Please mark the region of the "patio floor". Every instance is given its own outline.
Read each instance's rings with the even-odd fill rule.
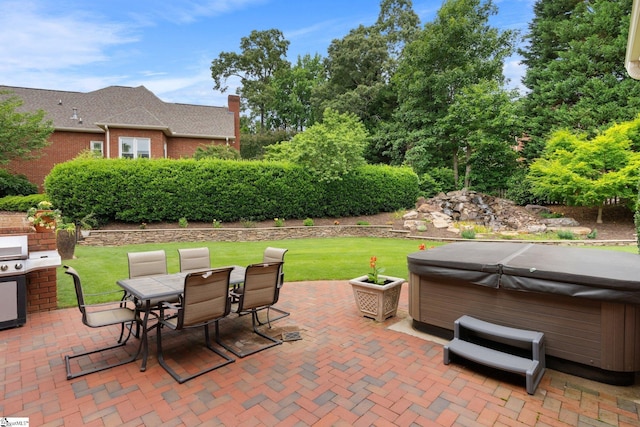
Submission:
[[[114,339],[109,328],[91,329],[83,326],[78,309],[67,309],[29,315],[24,327],[0,331],[0,417],[28,417],[31,426],[50,426],[225,425],[299,425],[368,426],[372,425],[515,426],[640,426],[640,388],[609,386],[547,369],[535,396],[527,395],[523,381],[509,381],[468,369],[459,364],[443,365],[442,343],[411,330],[407,316],[407,284],[404,285],[398,316],[381,323],[358,316],[350,285],[345,281],[286,283],[277,306],[293,313],[275,324],[269,334],[280,334],[284,331],[300,331],[301,340],[291,341],[247,357],[179,386],[158,363],[155,354],[155,332],[151,332],[150,358],[146,372],[139,372],[140,361],[69,381],[65,374],[64,355],[82,348],[81,342],[89,347]],[[231,337],[230,330],[239,323],[222,324],[222,337]],[[203,353],[197,348],[188,352],[195,357]],[[162,347],[172,348],[170,338]],[[131,339],[131,349],[138,341]]]

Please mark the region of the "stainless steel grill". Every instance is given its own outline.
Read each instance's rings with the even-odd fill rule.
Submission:
[[[61,258],[57,251],[53,250],[47,251],[38,251],[28,252],[28,235],[10,235],[8,236],[0,236],[0,329],[21,326],[26,322],[27,301],[26,278],[27,273],[36,270],[60,266]]]

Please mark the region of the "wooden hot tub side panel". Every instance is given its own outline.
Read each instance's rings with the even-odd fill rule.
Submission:
[[[640,371],[639,350],[640,312],[636,306],[550,294],[543,294],[497,289],[471,284],[448,284],[411,274],[409,314],[419,322],[451,330],[456,319],[466,314],[486,321],[513,327],[545,332],[546,351],[548,355],[602,369],[620,372]]]
[[[602,340],[604,353],[603,354],[603,369],[615,371],[627,372],[640,371],[640,307],[636,305],[602,302],[602,317],[603,333]],[[606,351],[606,349],[616,349],[617,351]]]

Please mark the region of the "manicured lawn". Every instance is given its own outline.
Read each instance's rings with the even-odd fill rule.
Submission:
[[[264,248],[271,246],[289,249],[285,257],[285,281],[308,281],[328,279],[344,280],[360,276],[370,271],[369,258],[374,255],[378,257],[378,267],[385,268],[384,274],[408,279],[407,258],[408,254],[419,250],[418,246],[424,242],[427,247],[443,245],[440,243],[433,243],[416,240],[380,238],[315,238],[272,241],[248,242],[183,242],[121,246],[117,247],[99,247],[77,246],[75,252],[76,259],[63,261],[63,264],[69,265],[77,270],[82,280],[85,293],[98,293],[121,289],[116,285],[116,280],[128,277],[127,253],[132,252],[164,249],[167,255],[169,273],[179,271],[178,248],[199,247],[207,246],[210,250],[213,267],[237,264],[245,266],[251,263],[261,262]],[[58,283],[58,307],[68,307],[76,304],[76,299],[71,278],[61,266],[57,271]],[[90,301],[101,302],[104,298]],[[117,295],[112,295],[111,299],[117,299]]]

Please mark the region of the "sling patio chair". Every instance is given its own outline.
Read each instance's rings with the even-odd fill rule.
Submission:
[[[230,275],[233,268],[220,268],[190,273],[186,277],[184,283],[184,291],[179,304],[173,304],[166,302],[160,304],[160,314],[157,325],[157,342],[158,362],[179,384],[236,361],[212,346],[209,330],[209,325],[214,322],[216,326],[216,342],[219,343],[217,322],[228,315],[231,310],[231,302],[228,292]],[[164,327],[177,331],[193,328],[203,327],[206,347],[225,360],[192,374],[181,376],[165,361],[162,343],[162,331]],[[172,310],[168,315],[165,310]]]
[[[201,247],[199,248],[184,248],[178,249],[179,256],[180,272],[193,272],[211,269],[210,253],[208,247]]]
[[[127,254],[128,260],[129,278],[133,278],[157,275],[168,275],[166,254],[164,250],[156,250],[154,251],[130,252]],[[160,299],[157,299],[149,301],[149,307],[156,310],[159,303],[164,302]],[[143,312],[145,301],[138,301],[134,299],[136,306]],[[135,338],[140,336],[139,330],[136,329]],[[170,302],[178,302],[177,298],[170,300]],[[130,298],[130,295],[125,295],[125,298]],[[140,326],[136,325],[137,329]]]
[[[114,363],[109,363],[105,360],[91,368],[72,373],[70,361],[77,358],[90,355],[125,346],[131,335],[131,327],[125,328],[125,325],[139,322],[139,318],[137,309],[132,309],[126,306],[127,301],[122,300],[110,303],[88,305],[85,301],[85,297],[80,278],[76,270],[69,266],[64,265],[65,273],[71,275],[73,279],[79,310],[82,314],[82,323],[91,328],[96,328],[116,325],[120,325],[120,335],[116,344],[108,347],[83,352],[65,356],[65,360],[67,375],[67,379],[71,379],[119,366],[132,362],[136,359],[140,351],[140,349],[132,356]],[[109,293],[102,293],[100,294],[86,294],[90,296],[104,295]],[[124,335],[125,329],[129,331],[126,336]]]
[[[263,257],[263,263],[278,262],[282,262],[280,270],[279,279],[274,304],[278,302],[280,291],[284,283],[284,257],[288,249],[269,247],[267,247],[264,252]],[[269,305],[267,308],[267,322],[270,326],[271,322],[281,319],[290,315],[290,313]],[[277,312],[281,315],[275,318],[270,318],[270,311],[272,310]],[[260,325],[265,324],[257,319]]]
[[[268,308],[277,301],[278,291],[278,286],[281,272],[282,262],[267,263],[252,264],[246,267],[244,282],[240,288],[240,292],[235,295],[238,301],[238,305],[235,311],[239,314],[246,314],[250,313],[252,318],[252,328],[254,333],[270,342],[266,345],[250,351],[243,352],[219,342],[224,347],[239,357],[244,357],[272,347],[283,342],[258,331],[257,327],[258,319],[257,311]],[[216,324],[216,335],[218,336],[218,324]]]

